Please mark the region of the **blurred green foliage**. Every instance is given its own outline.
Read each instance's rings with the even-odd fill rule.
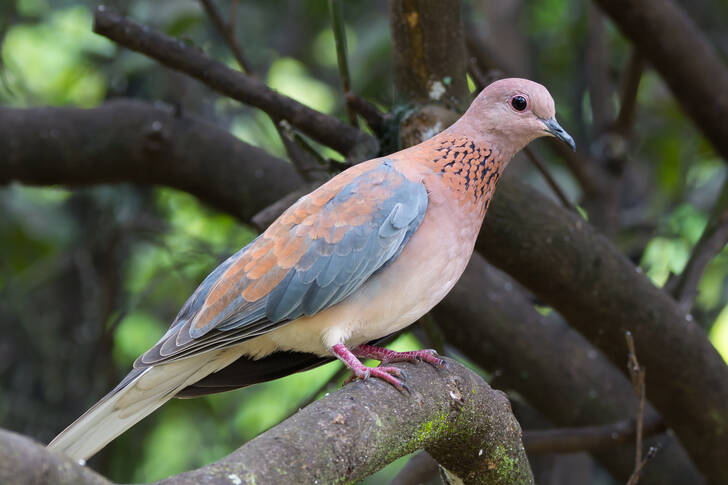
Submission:
[[[7,106],[64,105],[91,107],[110,97],[125,96],[178,103],[190,111],[225,124],[234,135],[280,156],[286,156],[272,123],[263,113],[227,100],[91,33],[91,2],[20,0],[0,5],[1,53],[0,104]],[[118,305],[97,324],[113,331],[113,371],[100,387],[108,389],[127,371],[135,358],[157,340],[196,285],[221,260],[256,237],[254,231],[228,216],[205,207],[190,195],[166,188],[155,188],[149,195],[109,188],[83,189],[87,203],[104,208],[102,223],[119,228],[132,239],[120,270]],[[640,182],[649,186],[650,200],[635,199],[626,232],[640,241],[637,251],[625,238],[624,249],[658,286],[681,272],[705,225],[712,203],[726,177],[726,166],[713,153],[673,101],[661,80],[649,70],[640,89],[635,164],[639,163]],[[335,363],[254,387],[200,399],[171,402],[149,419],[144,433],[127,433],[112,446],[101,463],[112,480],[151,481],[214,461],[289,415],[333,376],[339,364]],[[325,2],[310,0],[298,2],[240,2],[236,19],[238,38],[248,56],[270,86],[312,107],[344,118],[335,55]],[[23,308],[23,303],[88,240],[72,206],[73,192],[65,189],[12,186],[0,189],[0,298],[5,312],[26,316],[27,332],[38,332],[32,321],[33,309]],[[591,117],[587,94],[572,85],[575,70],[584,55],[576,46],[585,38],[585,4],[576,0],[527,1],[520,27],[536,61],[534,77],[548,83],[555,96],[562,123],[586,134]],[[354,90],[381,106],[391,108],[395,96],[391,81],[388,26],[385,1],[345,3],[346,28]],[[234,60],[195,1],[132,1],[118,5],[135,18],[189,41],[235,68]],[[710,265],[700,284],[696,314],[728,361],[728,253],[725,249]],[[622,69],[630,49],[612,27],[608,29],[614,70]],[[562,166],[550,159],[552,172],[574,200],[578,198],[578,186]],[[487,21],[477,2],[464,2],[472,21],[487,30]],[[386,483],[403,463],[402,459],[366,483]],[[13,429],[8,401],[0,394],[0,422]],[[392,346],[401,349],[419,348],[419,341],[405,333]],[[76,414],[101,396],[96,394],[70,405]],[[132,222],[143,215],[154,222],[136,227]],[[34,355],[52,367],[54,355]],[[138,457],[137,466],[130,467],[129,455]],[[38,438],[47,439],[49,430],[41,430]],[[523,169],[527,180],[539,178]],[[2,388],[12,380],[3,377]]]

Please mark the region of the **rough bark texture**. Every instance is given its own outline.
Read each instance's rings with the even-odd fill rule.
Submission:
[[[728,125],[725,121],[728,110],[728,69],[708,40],[684,11],[671,0],[596,0],[597,4],[609,15],[645,58],[651,62],[670,87],[686,113],[695,121],[725,160],[728,160]]]
[[[167,66],[185,73],[201,81],[211,88],[244,103],[260,108],[277,120],[283,119],[318,141],[339,151],[346,156],[356,160],[364,159],[376,153],[378,149],[378,143],[375,138],[333,117],[312,109],[269,88],[258,80],[228,68],[222,63],[208,57],[198,49],[189,46],[182,41],[149,29],[100,5],[95,12],[94,31],[128,48],[144,54]]]
[[[619,367],[624,369],[627,356],[624,333],[628,330],[633,333],[640,362],[648,369],[646,382],[647,396],[679,438],[698,467],[710,483],[727,483],[728,469],[725,465],[725,453],[728,448],[728,368],[701,328],[682,312],[668,295],[656,287],[604,237],[577,215],[566,212],[543,196],[515,180],[505,179],[496,193],[477,246],[493,264],[507,272],[550,304],[590,341],[599,348]]]
[[[497,374],[497,387],[515,390],[555,425],[561,427],[588,426],[598,424],[609,424],[635,416],[637,401],[630,382],[602,353],[555,315],[546,318],[537,312],[519,284],[488,264],[482,256],[475,253],[464,274],[451,292],[433,311],[438,324],[447,336],[447,340],[483,368]],[[683,449],[673,436],[665,434],[651,439],[648,444],[661,443],[661,450],[645,469],[640,481],[641,485],[698,484],[702,481]],[[618,479],[625,482],[634,468],[634,446],[628,445],[594,456]],[[648,405],[647,415],[655,415],[656,411]]]
[[[313,403],[216,463],[156,482],[160,485],[254,483],[352,483],[363,479],[397,458],[424,448],[440,463],[466,483],[499,485],[532,484],[533,480],[521,440],[521,430],[503,393],[493,390],[476,374],[455,361],[448,360],[448,369],[438,369],[426,364],[396,364],[407,372],[407,383],[412,392],[402,394],[392,386],[376,379],[351,384]],[[12,433],[0,432],[0,481],[4,484],[48,483],[109,484],[106,480],[33,442]]]
[[[0,109],[0,186],[15,181],[30,185],[46,185],[63,184],[74,186],[104,183],[162,184],[190,192],[210,204],[247,221],[260,211],[303,183],[292,165],[240,140],[218,127],[191,116],[174,113],[171,109],[138,101],[116,100],[94,109],[60,108]]]
[[[467,56],[466,56],[459,0],[447,0],[434,2],[427,0],[389,0],[390,22],[393,48],[395,79],[401,101],[422,104],[434,102],[441,102],[451,107],[464,108],[462,104],[468,95],[467,84],[465,76]]]

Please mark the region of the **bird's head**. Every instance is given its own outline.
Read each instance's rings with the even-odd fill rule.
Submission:
[[[475,99],[461,120],[476,134],[499,147],[502,151],[511,156],[535,139],[544,136],[552,136],[562,140],[574,150],[575,146],[574,139],[556,122],[554,101],[547,89],[538,83],[526,79],[510,78],[496,81],[485,88]]]

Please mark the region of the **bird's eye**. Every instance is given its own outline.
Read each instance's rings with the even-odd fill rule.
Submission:
[[[526,99],[525,97],[520,95],[517,95],[511,98],[511,106],[517,111],[521,112],[525,110],[528,104]]]

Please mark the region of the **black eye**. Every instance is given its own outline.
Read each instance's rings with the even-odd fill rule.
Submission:
[[[511,105],[515,110],[520,112],[525,110],[527,106],[527,101],[525,97],[518,95],[514,96],[511,100]]]

